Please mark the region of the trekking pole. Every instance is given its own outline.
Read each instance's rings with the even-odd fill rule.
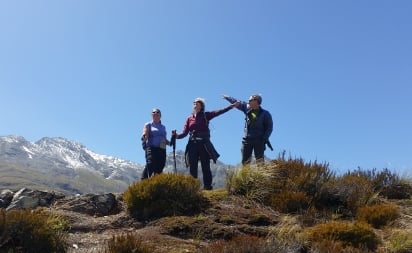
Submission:
[[[176,148],[176,130],[173,130],[172,133],[171,144],[173,148],[173,160],[174,164],[173,171],[176,175],[177,172],[176,161],[176,156],[175,152]]]

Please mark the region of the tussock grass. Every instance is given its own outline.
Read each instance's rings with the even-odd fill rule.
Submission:
[[[128,234],[115,235],[108,241],[106,246],[102,252],[103,253],[152,253],[154,250],[154,248],[144,244],[141,238],[136,234],[130,233],[126,233]]]
[[[385,247],[385,252],[396,253],[403,253],[412,252],[412,229],[393,229],[387,239],[385,244],[386,248]]]

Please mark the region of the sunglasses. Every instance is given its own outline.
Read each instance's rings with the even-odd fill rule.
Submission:
[[[153,111],[152,114],[160,114],[160,112],[158,111]]]
[[[257,101],[259,99],[253,98],[248,100],[250,101],[248,102],[253,101]]]

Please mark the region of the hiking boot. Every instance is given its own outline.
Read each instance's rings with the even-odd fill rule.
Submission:
[[[213,190],[213,187],[211,186],[204,186],[204,190]]]

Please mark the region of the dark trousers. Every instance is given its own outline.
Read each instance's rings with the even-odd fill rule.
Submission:
[[[145,152],[146,164],[144,169],[142,173],[142,177],[140,178],[144,179],[148,178],[154,175],[154,174],[158,174],[162,173],[165,166],[166,160],[166,149],[163,149],[159,147],[147,147]]]
[[[212,175],[210,167],[210,157],[205,147],[204,142],[205,141],[194,141],[190,140],[188,144],[188,153],[190,173],[194,178],[198,178],[198,163],[200,159],[203,177],[203,184],[205,189],[211,189],[212,187]]]
[[[242,156],[242,163],[243,165],[250,164],[252,155],[253,151],[254,152],[256,163],[260,163],[264,162],[264,160],[265,142],[261,140],[252,140],[244,138],[242,141],[242,146],[241,150]]]

